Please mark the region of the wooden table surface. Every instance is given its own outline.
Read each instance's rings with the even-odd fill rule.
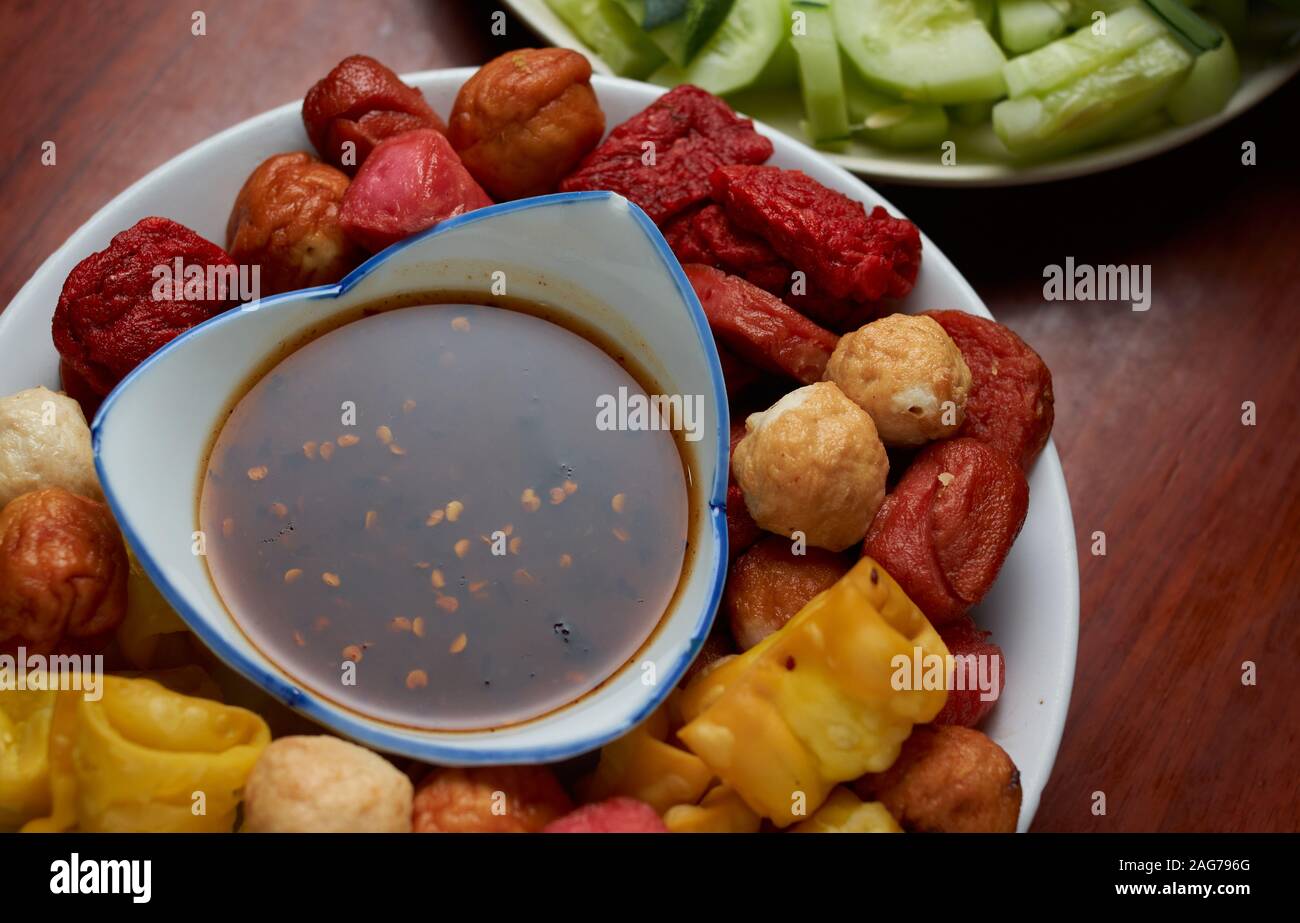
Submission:
[[[1300,86],[1294,83],[1248,115],[1189,146],[1144,164],[1079,181],[1013,190],[945,191],[890,187],[882,190],[949,254],[996,313],[1040,351],[1054,372],[1057,401],[1055,436],[1069,484],[1080,552],[1082,619],[1076,680],[1065,738],[1033,828],[1040,831],[1300,830],[1300,695],[1294,687],[1300,655],[1300,187],[1293,140]],[[503,37],[492,33],[493,4],[407,0],[187,3],[6,0],[0,4],[0,86],[6,87],[0,150],[0,304],[6,304],[46,256],[114,195],[158,165],[220,129],[295,97],[347,53],[370,52],[400,72],[477,63],[534,39],[512,18]],[[1154,300],[1146,313],[1118,304],[1044,302],[1043,270],[1069,257],[1080,263],[1150,265]],[[57,141],[58,167],[40,166],[41,144]],[[207,35],[191,36],[191,12],[206,10]],[[1240,164],[1244,141],[1256,143],[1258,166]],[[1257,684],[1242,685],[1244,661],[1257,664]],[[1097,531],[1106,533],[1106,556],[1089,553]],[[1246,400],[1257,407],[1257,425],[1241,422]],[[1093,814],[1094,792],[1106,794],[1106,815]]]

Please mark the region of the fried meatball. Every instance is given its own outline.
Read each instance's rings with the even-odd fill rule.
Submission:
[[[384,758],[369,750],[331,736],[288,736],[275,740],[263,750],[247,780],[244,791],[244,831],[255,833],[410,833],[413,792],[411,781]]]
[[[914,446],[953,435],[961,426],[972,377],[959,349],[942,327],[930,317],[894,314],[872,322],[840,338],[827,366],[826,375],[852,400],[870,414],[885,446]]]
[[[512,50],[482,66],[460,89],[449,121],[448,138],[475,179],[498,201],[541,195],[555,190],[560,180],[571,173],[600,140],[604,132],[604,115],[590,85],[592,70],[587,58],[572,50],[558,48]]]
[[[1004,750],[980,731],[956,726],[918,726],[904,743],[899,757],[887,771],[862,777],[855,786],[861,798],[879,800],[908,832],[1015,832],[1022,798],[1019,772]]]
[[[147,217],[114,236],[108,247],[80,261],[66,277],[52,320],[53,342],[63,359],[94,393],[104,397],[134,368],[182,332],[236,305],[238,292],[237,266],[224,250],[180,224],[163,217]],[[184,276],[171,279],[178,260]]]
[[[495,766],[476,768],[434,770],[420,785],[414,799],[413,828],[416,833],[532,833],[570,812],[574,806],[550,769],[544,766]]]
[[[56,487],[27,493],[8,503],[0,513],[0,649],[23,646],[35,653],[94,648],[119,626],[125,614],[128,565],[124,542],[107,506]]]
[[[260,284],[262,296],[336,282],[366,258],[364,252],[347,238],[339,222],[339,208],[350,181],[346,174],[302,151],[273,155],[256,168],[240,190],[228,220],[226,236],[228,253],[239,264],[260,266]]]
[[[102,496],[93,461],[90,432],[80,406],[67,396],[37,386],[0,399],[0,509],[22,494],[45,488],[61,487],[73,493],[94,499]]]
[[[723,600],[723,606],[736,644],[743,652],[783,626],[812,598],[839,580],[854,563],[845,556],[814,547],[799,555],[793,554],[789,539],[769,536],[756,544],[735,561],[729,573]]]
[[[883,500],[889,460],[870,416],[845,396],[833,382],[819,382],[788,393],[765,412],[753,414],[746,420],[746,436],[735,448],[732,469],[751,515],[762,528],[787,537],[802,531],[808,545],[839,552],[860,541]]]
[[[302,117],[307,134],[323,160],[352,174],[358,169],[379,142],[402,132],[425,128],[445,132],[446,126],[417,89],[404,84],[394,72],[376,59],[363,55],[353,55],[344,59],[310,89],[303,100]]]

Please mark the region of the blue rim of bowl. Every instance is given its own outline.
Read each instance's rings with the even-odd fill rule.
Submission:
[[[452,765],[509,765],[557,762],[598,748],[642,723],[665,700],[699,652],[711,628],[720,603],[728,556],[728,536],[725,513],[729,465],[729,409],[718,353],[700,302],[665,239],[643,210],[620,195],[607,191],[583,191],[546,195],[490,206],[453,217],[396,243],[367,260],[336,284],[277,294],[256,302],[256,308],[240,305],[208,320],[173,339],[130,372],[104,400],[91,425],[94,462],[107,502],[147,576],[205,646],[227,664],[275,698],[322,725],[379,750]],[[224,639],[177,592],[132,527],[103,469],[100,446],[111,411],[119,395],[162,357],[204,329],[232,321],[240,312],[271,309],[287,301],[333,300],[344,294],[407,247],[467,224],[512,212],[597,200],[622,201],[649,241],[676,285],[708,364],[719,424],[715,444],[717,461],[708,501],[709,524],[714,537],[709,596],[696,621],[687,649],[650,689],[646,702],[627,719],[586,736],[546,747],[502,752],[478,732],[427,732],[465,734],[466,747],[421,738],[422,729],[408,728],[405,734],[339,706],[325,706],[317,695],[271,673]]]

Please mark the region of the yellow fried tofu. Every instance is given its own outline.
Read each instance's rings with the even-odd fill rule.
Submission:
[[[667,810],[663,817],[665,825],[674,833],[756,833],[760,828],[761,818],[748,807],[740,796],[727,785],[722,784],[712,787],[698,805],[690,804],[677,805]]]
[[[893,683],[897,658],[948,654],[937,632],[891,577],[871,558],[863,558],[843,579],[811,601],[787,625],[747,651],[688,686],[679,705],[688,722],[677,737],[760,815],[782,828],[806,817],[824,802],[836,784],[890,767],[914,725],[930,721],[941,709],[947,696],[943,689],[896,689]]]
[[[616,796],[626,796],[648,803],[661,815],[673,806],[698,802],[714,778],[714,772],[697,756],[661,738],[668,735],[668,708],[660,708],[643,724],[603,748],[596,770],[578,784],[578,793],[583,802],[601,801]]]
[[[791,833],[902,833],[902,829],[881,802],[863,802],[851,791],[843,787],[836,787],[822,805],[812,816],[790,828]]]

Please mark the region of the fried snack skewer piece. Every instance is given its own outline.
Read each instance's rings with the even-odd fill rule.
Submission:
[[[864,558],[838,583],[812,600],[785,626],[749,650],[696,679],[683,693],[680,710],[688,722],[677,736],[757,813],[783,828],[806,818],[825,802],[836,784],[889,768],[914,725],[931,721],[947,700],[944,689],[894,689],[895,657],[948,655],[940,636],[898,585],[876,562]]]

